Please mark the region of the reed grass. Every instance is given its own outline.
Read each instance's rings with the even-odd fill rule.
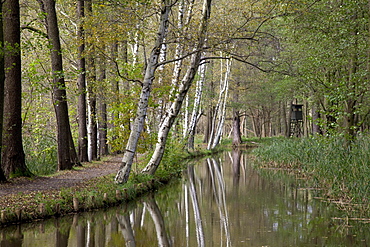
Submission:
[[[280,139],[262,145],[253,152],[257,159],[263,163],[281,167],[288,167],[292,169],[296,169],[308,176],[313,185],[324,189],[326,198],[333,200],[339,200],[349,205],[357,205],[364,211],[370,214],[369,206],[370,192],[370,136],[360,136],[350,144],[345,139],[340,137],[333,138],[321,137]]]

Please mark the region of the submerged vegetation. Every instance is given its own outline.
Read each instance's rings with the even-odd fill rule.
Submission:
[[[350,144],[344,139],[340,137],[322,137],[279,139],[271,139],[262,145],[253,152],[256,157],[258,162],[262,162],[263,167],[285,168],[291,171],[296,172],[306,177],[311,185],[324,191],[321,198],[334,202],[341,208],[347,210],[349,214],[357,214],[369,216],[370,212],[369,204],[370,194],[370,136],[364,135],[358,138]]]

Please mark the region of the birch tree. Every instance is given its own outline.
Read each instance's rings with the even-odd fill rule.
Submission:
[[[202,97],[203,87],[204,81],[205,83],[206,69],[206,65],[204,62],[200,67],[199,71],[200,77],[197,81],[196,85],[196,89],[194,101],[193,110],[191,116],[189,125],[186,136],[187,140],[187,144],[189,149],[194,149],[194,137],[197,124],[198,121],[202,113],[200,110],[200,105]]]
[[[226,105],[228,96],[229,84],[229,79],[231,71],[232,59],[228,59],[227,61],[226,59],[226,71],[224,77],[221,77],[220,84],[220,88],[218,102],[216,106],[215,115],[212,122],[212,127],[211,134],[207,147],[208,150],[213,149],[218,145],[220,141],[222,136],[225,119],[226,109]],[[222,62],[221,60],[221,64],[222,66]]]
[[[86,64],[87,78],[87,100],[88,122],[87,126],[88,142],[88,152],[89,160],[96,160],[98,156],[98,148],[97,137],[98,133],[97,124],[97,109],[96,86],[96,69],[95,54],[96,56],[95,47],[95,43],[96,41],[90,26],[86,31],[86,36],[90,39],[86,42],[87,48]],[[94,18],[92,4],[92,0],[85,0],[85,4],[86,16],[92,19]]]
[[[78,113],[78,157],[81,162],[88,162],[88,151],[87,128],[87,122],[86,99],[86,61],[84,56],[85,46],[85,35],[83,23],[85,15],[85,0],[77,0],[77,13],[79,20],[79,26],[77,34],[79,42],[78,53],[78,68],[79,72],[77,81],[78,91],[78,103],[77,107]]]
[[[172,6],[170,0],[162,0],[161,13],[158,31],[156,39],[155,44],[148,59],[140,95],[140,99],[138,103],[136,116],[130,134],[126,147],[120,168],[115,178],[115,183],[126,183],[128,180],[130,174],[133,161],[136,151],[139,138],[143,130],[148,107],[148,103],[156,70],[158,66],[159,57],[160,55],[161,47],[165,39],[166,31],[168,27],[169,23],[169,16]]]
[[[201,57],[207,35],[208,22],[210,18],[211,10],[211,6],[212,0],[204,0],[202,14],[202,18],[200,26],[198,33],[198,40],[195,48],[194,53],[191,57],[190,65],[184,77],[181,82],[175,99],[171,106],[166,112],[164,119],[161,124],[158,132],[157,141],[154,152],[149,162],[146,167],[142,171],[143,173],[154,174],[158,167],[162,159],[165,149],[167,138],[170,130],[175,120],[178,115],[186,95],[193,81],[196,74],[201,61]]]

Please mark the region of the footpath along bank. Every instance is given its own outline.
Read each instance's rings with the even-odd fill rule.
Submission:
[[[108,156],[102,161],[84,164],[82,168],[76,168],[70,171],[65,171],[46,177],[22,178],[11,179],[9,182],[0,184],[0,226],[49,218],[74,213],[112,206],[124,202],[134,200],[145,193],[153,191],[170,182],[170,179],[181,177],[181,171],[171,171],[153,176],[138,175],[132,174],[132,177],[128,183],[124,185],[118,185],[113,182],[114,177],[120,166],[121,156]]]

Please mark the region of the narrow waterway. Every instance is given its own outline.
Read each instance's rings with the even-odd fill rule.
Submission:
[[[370,242],[369,224],[355,223],[350,226],[336,219],[341,217],[341,212],[315,199],[315,191],[305,188],[300,182],[278,178],[272,174],[262,177],[251,165],[247,155],[239,151],[222,153],[214,157],[198,161],[188,166],[181,181],[171,184],[157,193],[149,195],[136,202],[105,210],[80,214],[39,222],[0,229],[0,246],[12,247],[87,246],[107,247],[116,246],[185,246],[189,247],[198,246],[329,246],[368,246]]]

